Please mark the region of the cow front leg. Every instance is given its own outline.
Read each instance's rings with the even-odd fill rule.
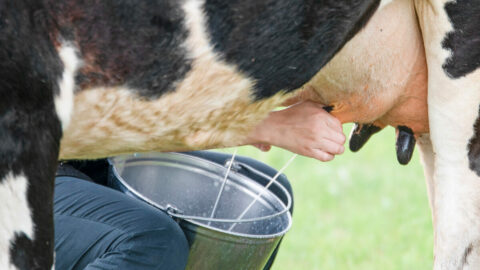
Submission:
[[[45,104],[45,108],[29,111],[33,108],[8,108],[0,113],[0,257],[0,269],[10,270],[15,269],[41,270],[52,269],[54,260],[53,197],[53,184],[57,163],[61,130],[60,123],[54,111],[52,104]]]
[[[470,166],[472,161],[469,155],[472,140],[476,135],[474,124],[477,118],[480,99],[480,71],[472,64],[479,63],[478,55],[480,46],[475,45],[476,40],[469,36],[468,21],[464,24],[459,24],[457,19],[464,18],[466,10],[471,14],[479,14],[475,10],[478,3],[473,5],[468,4],[469,1],[419,0],[415,3],[423,34],[428,66],[428,96],[430,131],[434,158],[433,175],[430,188],[434,221],[435,238],[434,249],[434,269],[480,269],[480,178],[474,168]]]

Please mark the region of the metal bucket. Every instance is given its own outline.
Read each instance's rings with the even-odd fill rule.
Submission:
[[[291,227],[291,216],[288,210],[291,204],[290,194],[280,183],[272,183],[286,195],[287,203],[283,203],[276,195],[253,180],[233,171],[229,172],[227,182],[223,182],[227,169],[217,164],[195,157],[178,153],[147,153],[121,156],[110,159],[111,169],[109,175],[110,186],[142,200],[166,212],[178,221],[185,233],[190,245],[190,253],[186,269],[202,270],[245,269],[251,270],[263,268],[282,237]],[[221,189],[222,191],[213,217],[214,204]],[[257,202],[251,204],[257,196]],[[250,206],[247,212],[243,211]]]

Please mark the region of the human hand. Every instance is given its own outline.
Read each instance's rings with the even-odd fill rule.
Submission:
[[[342,154],[344,151],[345,136],[340,121],[328,113],[323,109],[323,105],[309,101],[305,101],[292,106],[280,111],[271,112],[269,116],[259,125],[252,132],[248,137],[247,144],[252,144],[264,151],[268,151],[271,144],[288,150],[295,153],[317,159],[321,161],[329,161],[333,159],[335,155]]]

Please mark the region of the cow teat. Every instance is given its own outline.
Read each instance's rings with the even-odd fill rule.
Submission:
[[[409,128],[405,126],[398,126],[397,129],[396,149],[397,159],[400,164],[404,165],[408,164],[412,157],[415,145],[416,140],[414,136],[413,131]]]
[[[349,147],[352,152],[356,152],[361,149],[372,135],[380,131],[382,129],[381,128],[372,124],[361,124],[355,123],[355,124],[351,132],[349,139]]]
[[[398,162],[403,165],[407,165],[410,161],[413,155],[416,140],[413,131],[409,128],[405,126],[398,126],[396,129],[396,153]],[[352,152],[357,152],[364,146],[371,136],[380,131],[382,128],[373,124],[363,124],[355,123],[350,135],[349,142],[349,147]]]

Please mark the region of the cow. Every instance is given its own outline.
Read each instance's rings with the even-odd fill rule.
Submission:
[[[424,39],[428,72],[428,108],[430,131],[429,139],[422,142],[422,155],[425,165],[433,213],[435,236],[435,269],[478,269],[480,265],[480,218],[478,210],[480,205],[480,184],[479,127],[480,77],[480,19],[480,1],[420,1],[416,0],[415,5]]]
[[[289,102],[307,99],[334,106],[332,112],[343,122],[361,122],[353,130],[350,140],[350,149],[357,152],[371,135],[379,131],[386,125],[393,125],[397,130],[397,158],[400,163],[405,164],[410,160],[415,141],[419,149],[424,169],[434,227],[434,269],[480,269],[480,118],[479,114],[480,92],[480,1],[394,0],[382,5],[365,28],[346,45],[326,66],[303,87],[302,92]]]
[[[52,208],[53,179],[58,159],[94,158],[137,151],[165,151],[188,150],[235,145],[273,109],[302,92],[302,87],[362,28],[377,9],[386,10],[397,1],[361,0],[335,0],[325,1],[303,0],[157,0],[153,1],[37,0],[0,0],[0,192],[3,203],[0,207],[0,269],[51,269],[53,264],[53,231]],[[479,266],[479,231],[474,229],[478,224],[476,198],[473,194],[478,188],[477,142],[476,127],[478,94],[474,85],[478,80],[478,17],[480,5],[467,1],[417,0],[413,2],[422,34],[428,77],[428,118],[423,111],[421,119],[406,121],[395,117],[403,106],[386,106],[383,117],[347,118],[356,107],[342,109],[341,103],[327,100],[334,113],[344,120],[364,123],[354,135],[353,147],[359,148],[370,134],[388,123],[399,128],[397,144],[399,162],[408,162],[415,137],[422,151],[435,224],[435,269],[458,269]],[[327,94],[312,81],[309,85],[321,98]],[[425,98],[425,91],[413,94]]]
[[[108,1],[84,0],[0,0],[0,199],[0,269],[50,269],[54,267],[53,244],[53,182],[58,159],[95,158],[136,151],[160,151],[187,150],[235,145],[272,110],[281,104],[328,62],[333,56],[368,20],[379,5],[379,0],[336,0],[322,1],[300,0],[163,0],[145,1],[114,0]]]
[[[422,136],[427,136],[429,131],[427,104],[427,67],[422,36],[417,19],[413,1],[409,0],[396,0],[381,6],[364,29],[343,47],[331,61],[306,84],[301,88],[296,96],[286,102],[287,106],[302,100],[311,100],[323,104],[328,104],[331,109],[331,113],[344,123],[353,122],[362,123],[355,126],[350,137],[350,149],[357,152],[370,136],[389,125],[397,128],[397,159],[402,164],[407,164],[411,159],[416,139]]]

